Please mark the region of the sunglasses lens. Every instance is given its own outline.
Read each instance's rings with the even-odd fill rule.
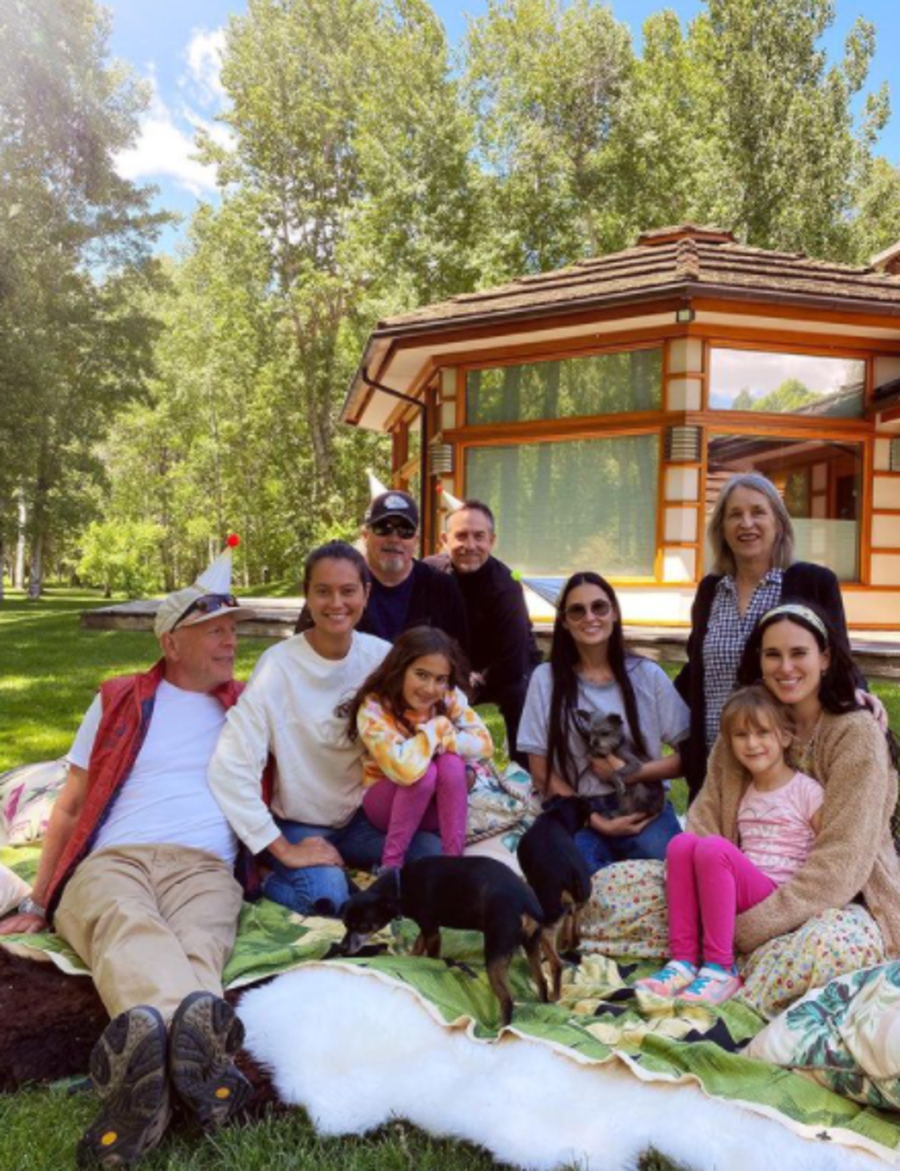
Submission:
[[[398,520],[387,520],[376,522],[372,527],[372,531],[378,536],[385,537],[383,536],[395,535],[405,539],[409,539],[415,535],[416,529],[406,521]]]
[[[582,603],[574,603],[566,608],[564,612],[566,618],[574,622],[582,622],[586,617],[589,611],[594,617],[605,617],[611,612],[612,606],[606,599],[595,599],[589,607]]]

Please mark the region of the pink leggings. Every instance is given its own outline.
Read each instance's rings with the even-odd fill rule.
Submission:
[[[435,757],[422,777],[411,785],[401,786],[385,778],[366,790],[363,799],[363,810],[373,826],[387,835],[382,860],[384,866],[402,866],[413,835],[420,829],[439,831],[443,853],[452,856],[461,855],[465,844],[468,794],[464,760],[456,753],[444,753]]]
[[[699,837],[690,833],[681,833],[670,841],[666,857],[666,878],[671,958],[696,965],[702,960],[730,968],[734,961],[734,935],[736,915],[759,904],[776,889],[776,884],[756,867],[734,844],[719,836]]]

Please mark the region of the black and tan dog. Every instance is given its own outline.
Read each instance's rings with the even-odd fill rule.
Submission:
[[[434,857],[422,858],[382,874],[368,889],[353,896],[344,907],[343,919],[347,932],[342,947],[347,954],[356,954],[365,943],[367,936],[399,916],[412,919],[421,930],[412,953],[439,959],[441,946],[440,927],[482,931],[485,937],[484,954],[489,982],[500,1004],[502,1024],[509,1025],[514,1007],[507,978],[512,955],[520,945],[526,953],[542,1003],[549,998],[540,962],[542,917],[541,907],[534,893],[511,869],[499,861],[481,857]]]
[[[543,951],[551,970],[553,999],[558,1000],[561,992],[562,964],[559,952],[576,949],[580,943],[579,913],[591,895],[591,874],[589,866],[574,841],[574,835],[588,824],[591,811],[590,800],[578,797],[555,797],[519,841],[517,853],[522,870],[538,898],[543,912],[544,926],[542,934]]]

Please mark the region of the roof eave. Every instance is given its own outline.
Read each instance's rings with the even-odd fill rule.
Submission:
[[[631,304],[637,306],[665,299],[679,298],[687,302],[702,297],[722,300],[785,306],[858,314],[875,312],[887,317],[900,317],[900,297],[896,304],[864,298],[828,296],[777,290],[744,288],[710,282],[687,280],[675,284],[661,285],[643,290],[602,294],[567,300],[561,304],[520,306],[505,310],[387,325],[380,324],[370,334],[362,360],[352,380],[340,412],[340,421],[355,425],[359,420],[359,413],[351,417],[353,406],[368,389],[363,379],[371,349],[377,341],[427,334],[442,334],[494,324],[563,317],[586,309]]]

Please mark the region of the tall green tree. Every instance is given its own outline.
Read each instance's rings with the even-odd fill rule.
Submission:
[[[470,24],[466,48],[466,94],[477,126],[478,150],[489,213],[481,243],[482,269],[489,279],[532,270],[546,270],[623,245],[631,218],[622,198],[622,119],[634,64],[630,33],[604,6],[585,0],[566,5],[560,0],[489,0],[487,13]]]
[[[223,118],[234,134],[233,150],[224,150],[205,140],[204,154],[218,163],[229,201],[240,202],[256,219],[256,230],[268,249],[273,301],[285,341],[290,403],[285,404],[285,425],[300,423],[296,436],[311,457],[303,507],[326,526],[341,521],[345,507],[336,477],[340,443],[335,427],[338,407],[357,358],[361,336],[375,315],[470,285],[474,275],[465,260],[472,215],[467,206],[467,134],[454,95],[443,31],[424,0],[250,0],[247,16],[231,20],[222,77],[231,104]]]
[[[842,61],[829,67],[821,40],[835,18],[833,0],[783,0],[763,5],[756,0],[707,0],[707,9],[690,27],[694,61],[710,68],[709,102],[700,111],[722,165],[715,170],[722,181],[705,185],[697,195],[701,213],[735,229],[741,238],[760,247],[796,249],[821,258],[851,259],[854,252],[851,226],[855,187],[868,167],[875,141],[889,114],[887,86],[865,96],[861,119],[854,118],[854,102],[864,91],[875,43],[875,26],[859,18],[847,36]]]
[[[114,155],[133,141],[146,94],[108,56],[109,14],[90,0],[5,0],[0,9],[0,38],[5,63],[0,75],[0,387],[0,445],[5,453],[0,478],[0,512],[6,534],[15,525],[18,501],[27,507],[31,570],[29,590],[35,597],[41,590],[44,558],[53,539],[62,537],[83,509],[85,484],[101,472],[93,449],[116,410],[139,390],[150,359],[152,323],[133,311],[133,292],[155,278],[148,251],[162,218],[148,212],[149,193],[121,179],[114,167]]]

